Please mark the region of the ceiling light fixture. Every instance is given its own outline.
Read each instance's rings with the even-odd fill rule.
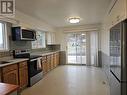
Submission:
[[[83,33],[80,35],[84,36],[86,34]]]
[[[70,19],[69,17],[69,22],[72,23],[79,23],[80,22],[80,18],[78,17],[71,17]]]

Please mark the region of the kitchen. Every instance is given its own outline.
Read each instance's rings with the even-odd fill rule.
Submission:
[[[57,94],[66,95],[126,95],[127,88],[126,53],[126,46],[127,8],[127,0],[96,0],[92,1],[88,0],[52,0],[54,1],[46,0],[31,1],[19,0],[11,0],[7,2],[9,0],[1,0],[0,25],[0,78],[1,82],[0,85],[0,95],[19,95],[17,94],[26,95],[43,95],[41,94],[50,95],[59,95]],[[12,4],[12,7],[4,7],[8,4]]]

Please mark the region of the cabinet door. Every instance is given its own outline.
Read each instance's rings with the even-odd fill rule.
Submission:
[[[57,65],[57,57],[55,52],[54,57],[54,67],[58,66]]]
[[[47,70],[49,73],[50,69],[50,59],[47,59]]]
[[[59,53],[57,53],[56,56],[56,61],[57,63],[55,64],[59,65]]]
[[[51,69],[51,55],[48,55],[47,58],[47,70],[50,71]]]
[[[19,68],[19,82],[20,88],[23,88],[27,86],[28,84],[28,69],[26,65],[25,67]]]
[[[43,74],[46,74],[47,72],[47,64],[46,60],[43,60],[42,62],[42,66]]]
[[[55,33],[51,32],[48,32],[47,35],[47,44],[51,44],[55,43]]]
[[[14,70],[7,73],[4,73],[3,78],[3,82],[6,83],[17,85],[18,85],[18,70]]]
[[[53,53],[51,56],[51,69],[55,68],[54,67],[54,62]]]

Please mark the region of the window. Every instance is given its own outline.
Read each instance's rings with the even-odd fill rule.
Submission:
[[[46,46],[45,32],[39,31],[37,31],[36,36],[37,40],[36,41],[32,41],[32,49],[43,48],[47,47]]]
[[[0,22],[0,50],[7,50],[8,49],[7,40],[7,36],[6,27],[5,23]]]

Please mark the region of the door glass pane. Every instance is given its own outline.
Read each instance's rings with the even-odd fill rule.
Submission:
[[[77,34],[76,36],[77,40],[76,44],[77,42],[77,64],[81,64],[82,62],[81,58],[82,60],[81,56],[82,57],[81,55],[83,54],[81,54],[82,52],[81,39],[82,41],[81,35],[82,34]]]
[[[82,59],[80,60],[82,60],[82,64],[86,64],[86,34],[81,34],[81,38],[82,36],[81,41],[81,53],[82,55],[81,54]]]
[[[72,34],[68,34],[68,40],[67,38],[68,43],[67,41],[68,45],[67,43],[68,55],[68,64],[86,64],[86,37],[84,36],[86,36],[84,32],[84,34],[80,33],[74,34],[73,32]]]
[[[71,64],[76,63],[76,38],[75,34],[69,34],[68,37],[67,41],[68,41],[67,45],[68,51],[68,63],[73,63]]]

